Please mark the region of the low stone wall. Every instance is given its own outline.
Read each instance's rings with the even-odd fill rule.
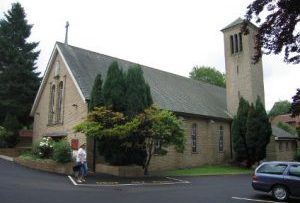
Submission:
[[[17,157],[24,151],[30,149],[30,148],[23,147],[21,148],[0,148],[0,155],[3,155],[11,157]]]
[[[141,166],[135,166],[137,165],[129,166],[114,166],[106,164],[96,164],[96,172],[113,175],[121,177],[140,177],[144,176],[144,171]]]
[[[73,171],[72,168],[74,164],[72,162],[64,164],[58,163],[52,160],[39,161],[33,160],[28,160],[17,157],[17,158],[14,159],[15,162],[21,165],[34,169],[50,172],[61,174],[65,174],[67,175],[72,174]]]

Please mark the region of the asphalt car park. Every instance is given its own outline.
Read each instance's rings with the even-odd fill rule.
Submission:
[[[49,173],[31,169],[21,166],[13,162],[0,159],[0,203],[54,203],[82,202],[93,203],[109,203],[114,202],[123,203],[154,203],[184,203],[182,202],[193,203],[209,202],[218,203],[231,202],[235,203],[260,202],[275,202],[271,194],[267,194],[259,192],[253,190],[251,184],[251,175],[204,176],[198,177],[177,177],[173,180],[165,177],[154,177],[147,179],[122,179],[109,177],[101,175],[90,175],[87,179],[87,183],[74,185],[68,176]],[[292,197],[288,202],[300,202],[300,199],[296,199]]]

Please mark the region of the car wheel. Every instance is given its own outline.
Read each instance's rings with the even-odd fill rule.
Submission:
[[[275,199],[279,201],[282,201],[287,200],[288,196],[288,191],[285,186],[279,185],[275,186],[272,189],[272,194]]]

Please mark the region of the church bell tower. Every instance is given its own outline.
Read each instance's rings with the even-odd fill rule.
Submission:
[[[257,64],[253,64],[252,58],[255,53],[255,36],[258,32],[258,28],[253,24],[249,22],[248,27],[249,32],[246,36],[241,33],[241,28],[243,24],[243,19],[239,18],[221,30],[224,35],[225,63],[226,69],[226,88],[227,110],[232,116],[236,115],[239,103],[239,99],[242,97],[250,103],[255,103],[258,96],[264,105],[264,93],[263,70],[262,63],[261,59]]]

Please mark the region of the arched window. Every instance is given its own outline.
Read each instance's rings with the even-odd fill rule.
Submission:
[[[49,109],[48,120],[48,124],[53,124],[53,120],[55,112],[54,111],[55,95],[55,85],[52,85],[50,89],[50,94]]]
[[[192,153],[196,153],[197,151],[197,125],[194,123],[192,126],[191,136],[192,144]]]
[[[62,107],[63,101],[63,82],[61,81],[58,86],[57,99],[57,106],[56,121],[58,123],[62,123],[62,111],[63,105]]]
[[[224,148],[224,130],[223,126],[220,126],[219,131],[219,152],[223,152]]]

